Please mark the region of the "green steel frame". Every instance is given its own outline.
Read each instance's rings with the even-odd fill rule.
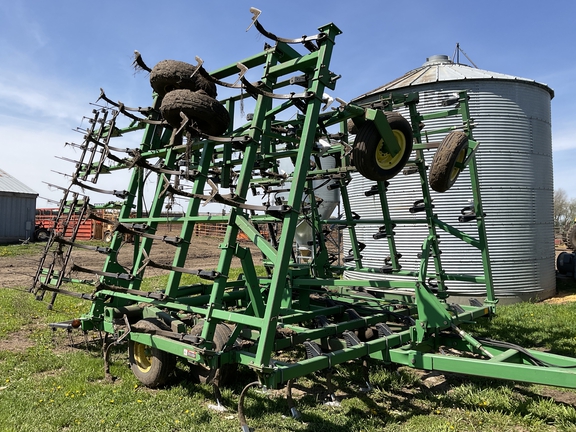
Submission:
[[[116,233],[109,247],[93,249],[108,256],[93,294],[77,294],[67,287],[66,266],[45,265],[55,248],[65,258],[79,243],[53,235],[46,248],[32,290],[40,298],[46,292],[76,295],[92,301],[91,311],[80,319],[83,330],[98,329],[216,369],[226,364],[242,364],[254,370],[262,384],[274,388],[290,380],[355,359],[371,358],[412,367],[576,388],[576,360],[504,344],[479,341],[458,327],[494,313],[497,300],[494,293],[475,155],[478,143],[473,139],[467,92],[462,91],[455,106],[429,115],[418,113],[418,94],[394,95],[381,100],[380,107],[366,108],[341,102],[339,107],[323,113],[323,93],[334,88],[339,77],[328,69],[339,28],[332,24],[321,27],[319,37],[299,40],[309,50],[301,54],[285,39],[238,63],[249,69],[264,67],[258,92],[246,84],[242,90],[257,99],[252,119],[239,127],[232,124],[223,137],[179,135],[159,117],[157,97],[152,107],[133,115],[120,105],[115,109],[103,108],[101,112],[127,115],[134,120],[128,128],[118,129],[113,122],[101,122],[87,133],[82,156],[70,188],[64,189],[61,213],[81,210],[91,218],[87,197],[73,190],[105,171],[133,170],[127,191],[110,191],[123,200]],[[414,159],[409,160],[421,178],[423,210],[419,218],[393,219],[390,215],[385,182],[375,182],[371,193],[379,197],[382,219],[364,219],[356,214],[348,190],[355,168],[351,162],[346,123],[350,118],[359,128],[364,122],[375,122],[389,153],[398,152],[398,145],[383,111],[407,105],[414,136]],[[465,161],[457,167],[470,171],[477,236],[472,236],[436,216],[431,202],[424,151],[435,146],[424,141],[419,125],[427,119],[458,116],[470,141]],[[214,272],[186,268],[186,258],[196,223],[227,223],[227,230],[220,247],[220,259]],[[480,250],[484,269],[481,275],[445,273],[440,257],[439,230]],[[403,270],[393,228],[395,224],[425,224],[428,228],[418,271]],[[355,230],[361,224],[381,226],[390,251],[389,266],[385,270],[364,266]],[[145,292],[140,289],[155,243],[165,241],[175,246],[166,287],[158,292]],[[180,235],[171,239],[154,236],[159,223],[167,221],[162,212],[170,193],[178,193],[175,180],[190,187],[181,197],[188,202],[184,215],[170,220],[181,225]],[[339,189],[344,218],[320,218],[312,184],[317,179]],[[485,287],[485,301],[462,306],[449,303],[448,285],[458,279]],[[329,254],[325,233],[329,230],[347,229],[352,246],[351,261],[338,262]],[[314,232],[309,260],[295,259],[293,251],[296,228],[305,219]],[[124,231],[135,235],[133,266],[128,271],[116,261]],[[119,136],[144,129],[141,147],[119,156],[119,149],[111,145]],[[156,176],[156,189],[150,210],[144,214],[142,203],[144,179]],[[289,185],[289,189],[281,200],[253,206],[253,190],[263,190],[270,196]],[[138,320],[152,317],[164,321],[167,330],[146,333],[133,326]],[[226,323],[234,330],[226,346],[217,350],[213,342],[219,323]],[[230,210],[223,216],[201,214],[201,205],[209,199],[222,203]],[[209,74],[214,80],[237,79],[237,62]],[[293,78],[303,77],[305,92],[279,96],[277,90],[293,85]],[[382,272],[385,279],[342,279],[345,270],[374,275]],[[253,257],[255,252],[264,255],[267,276],[258,276]],[[229,278],[233,258],[240,258],[243,274],[237,281]],[[222,100],[232,117],[244,94]],[[211,281],[183,286],[182,275],[192,273]],[[213,191],[208,197],[203,190],[214,185],[234,191],[229,197]],[[468,355],[460,357],[442,354],[446,345]],[[322,137],[334,143],[325,153],[316,144]],[[281,173],[279,163],[290,159],[294,172]],[[280,227],[267,238],[260,229],[269,225]],[[336,159],[335,168],[321,168],[325,157]],[[277,352],[292,349],[296,357],[288,361]],[[190,328],[203,321],[201,335],[190,335]],[[425,137],[449,133],[450,129],[425,131]],[[238,240],[241,233],[250,239],[250,248]],[[87,158],[101,153],[101,162]],[[340,132],[327,131],[339,124]]]

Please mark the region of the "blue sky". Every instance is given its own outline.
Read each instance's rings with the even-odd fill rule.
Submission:
[[[543,2],[422,0],[395,2],[381,0],[355,1],[276,1],[214,0],[210,2],[172,1],[167,2],[102,0],[97,2],[13,0],[0,2],[0,167],[37,191],[41,197],[59,200],[62,192],[50,190],[43,182],[67,186],[67,180],[51,171],[71,172],[71,166],[53,156],[73,157],[64,142],[81,142],[82,136],[73,131],[91,111],[102,87],[113,100],[123,101],[127,106],[148,106],[151,102],[151,91],[146,73],[136,73],[131,65],[136,48],[150,66],[165,58],[195,63],[194,56],[203,58],[207,70],[217,69],[259,52],[266,41],[254,28],[246,32],[251,16],[249,9],[252,5],[262,10],[260,20],[266,28],[280,36],[292,38],[317,33],[318,26],[334,22],[344,33],[338,37],[330,69],[342,76],[333,95],[348,100],[386,83],[423,64],[428,56],[439,54],[453,55],[457,42],[479,68],[535,80],[548,85],[555,91],[552,110],[555,187],[563,189],[576,200],[576,141],[573,130],[576,125],[576,2],[571,0]],[[39,199],[38,207],[53,205]],[[114,185],[117,190],[126,185]]]

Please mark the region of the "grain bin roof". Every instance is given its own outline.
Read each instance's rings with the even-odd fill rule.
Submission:
[[[12,193],[34,195],[38,196],[38,193],[4,171],[0,168],[0,193]]]
[[[546,85],[537,82],[533,80],[476,68],[466,65],[452,62],[448,56],[444,55],[436,55],[428,58],[426,62],[420,67],[412,70],[400,77],[384,85],[353,99],[353,102],[377,94],[415,86],[440,82],[475,80],[496,80],[522,82],[542,87],[550,93],[552,99],[554,96],[554,91]]]

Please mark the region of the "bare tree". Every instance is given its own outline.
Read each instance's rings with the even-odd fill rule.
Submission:
[[[569,231],[574,223],[576,223],[576,198],[569,199],[567,193],[562,189],[557,189],[554,194],[554,219],[555,229],[564,237]]]
[[[576,199],[573,199],[569,201],[567,211],[566,218],[566,222],[576,222]]]
[[[554,193],[554,225],[558,227],[563,226],[567,219],[567,215],[569,206],[569,202],[567,194],[565,190],[561,189],[557,189]]]

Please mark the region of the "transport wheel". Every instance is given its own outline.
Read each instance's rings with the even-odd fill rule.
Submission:
[[[385,112],[388,121],[401,150],[394,157],[389,153],[385,153],[384,146],[384,142],[373,121],[366,121],[359,129],[355,138],[355,142],[352,157],[354,163],[359,173],[370,180],[379,181],[384,181],[390,179],[400,172],[406,163],[411,153],[413,144],[413,139],[412,130],[409,122],[399,114],[394,112]]]
[[[205,384],[213,383],[217,385],[224,385],[232,380],[237,369],[237,364],[226,364],[215,370],[211,370],[205,366],[197,363],[191,363],[190,368],[191,373],[200,383]],[[214,345],[211,350],[218,352],[222,350],[232,334],[232,328],[226,324],[220,323],[216,327],[213,340]],[[201,334],[204,323],[204,321],[201,321],[193,327],[190,334],[198,336]]]
[[[566,244],[568,248],[572,249],[576,249],[576,224],[574,224],[568,231],[566,237]]]
[[[34,235],[35,241],[40,242],[45,242],[49,240],[50,235],[49,231],[45,228],[39,228],[39,229],[35,231]]]
[[[156,348],[130,340],[128,348],[130,368],[139,381],[144,385],[151,388],[156,388],[165,384],[169,376],[175,369],[176,359],[174,355]],[[137,329],[150,330],[158,330],[167,328],[159,320],[153,319],[144,319],[137,322],[133,327]]]
[[[160,110],[165,120],[174,128],[178,128],[182,121],[181,112],[185,114],[189,119],[193,119],[196,123],[200,131],[208,135],[222,135],[228,128],[230,122],[230,118],[228,112],[222,104],[201,90],[195,92],[188,90],[174,90],[165,95],[161,105]]]
[[[468,137],[465,133],[458,131],[452,131],[442,141],[432,161],[429,176],[429,183],[431,188],[438,192],[444,192],[450,189],[454,184],[462,169],[455,164],[463,163],[466,157],[468,146]]]
[[[176,89],[187,89],[192,91],[203,90],[211,97],[216,98],[217,94],[216,86],[213,82],[209,81],[198,73],[194,74],[196,70],[196,66],[181,61],[171,60],[163,60],[154,66],[150,74],[150,83],[155,92],[162,98],[169,92]]]

